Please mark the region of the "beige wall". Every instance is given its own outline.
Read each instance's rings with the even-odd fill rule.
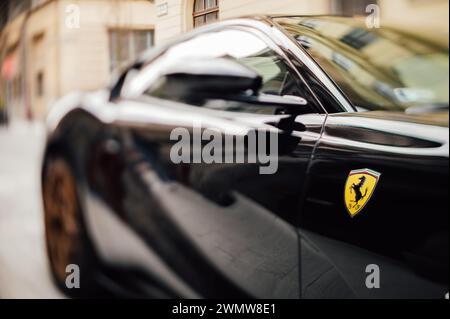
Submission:
[[[264,14],[288,14],[294,12],[300,14],[328,14],[331,10],[331,4],[330,0],[270,0],[219,0],[220,10],[220,19],[228,19],[247,15]],[[168,3],[168,13],[162,16],[156,17],[156,35],[157,43],[164,42],[180,34],[192,29],[192,20],[193,4],[194,0],[156,0],[154,5],[158,6],[164,3]]]
[[[184,32],[186,28],[185,24],[186,22],[186,12],[192,12],[192,5],[193,1],[179,0],[155,0],[155,6],[157,7],[164,3],[168,3],[168,13],[156,18],[156,43],[161,43],[170,39]]]
[[[331,4],[329,0],[316,0],[312,1],[298,0],[284,0],[280,1],[266,0],[220,0],[220,15],[221,19],[237,17],[245,15],[264,14],[290,14],[294,13],[307,15],[308,14],[328,14],[331,10]]]
[[[15,44],[20,40],[21,36],[21,28],[23,24],[25,17],[26,16],[22,14],[11,22],[11,23],[6,26],[3,32],[6,38],[6,49],[11,46]]]
[[[80,29],[67,27],[65,19],[60,19],[59,23],[60,35],[60,40],[64,45],[60,46],[61,83],[60,94],[64,95],[76,89],[81,90],[94,90],[107,84],[110,78],[109,43],[108,32],[110,28],[154,29],[155,13],[153,5],[145,0],[138,1],[96,0],[64,0],[59,2],[59,17],[65,17],[67,5],[76,3],[80,9]]]
[[[57,14],[58,10],[57,2],[50,2],[32,14],[29,19],[27,24],[25,36],[24,49],[26,53],[26,86],[29,105],[32,107],[33,114],[39,116],[46,113],[48,105],[58,97],[58,91],[60,80],[58,58],[59,39]],[[37,79],[39,73],[43,73],[43,96],[38,96]]]

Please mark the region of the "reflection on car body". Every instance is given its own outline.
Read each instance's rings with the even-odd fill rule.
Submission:
[[[83,293],[107,289],[121,296],[167,297],[296,298],[442,298],[448,290],[448,144],[448,48],[395,29],[368,29],[359,21],[332,17],[286,17],[278,16],[230,20],[200,28],[164,46],[150,51],[123,73],[111,88],[96,93],[67,97],[55,105],[48,119],[49,131],[43,166],[43,189],[49,257],[56,282],[64,289],[64,264],[77,263],[86,275]],[[261,175],[258,163],[174,163],[170,157],[171,149],[176,142],[170,139],[173,129],[183,128],[191,132],[195,121],[202,122],[201,132],[211,127],[225,137],[246,136],[252,132],[269,131],[279,140],[277,172],[271,175]],[[381,176],[373,190],[364,182],[353,189],[369,196],[354,215],[349,214],[344,195],[349,174],[356,172],[376,172]],[[370,289],[365,285],[368,265],[377,265],[381,272],[381,289]],[[230,155],[225,147],[221,156]]]

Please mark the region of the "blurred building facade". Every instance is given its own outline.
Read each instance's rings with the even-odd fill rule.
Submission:
[[[140,53],[153,45],[167,41],[198,26],[218,20],[248,15],[271,13],[276,14],[337,14],[351,16],[366,16],[366,7],[371,4],[379,4],[382,23],[415,25],[422,29],[439,30],[448,37],[448,0],[250,0],[1,0],[0,6],[0,108],[7,106],[10,114],[23,117],[43,118],[51,104],[58,98],[72,91],[97,89],[107,84],[112,74],[129,63]]]
[[[121,67],[133,60],[142,52],[154,44],[155,14],[153,1],[141,0],[11,0],[3,3],[1,22],[4,26],[0,34],[0,103],[8,109],[9,117],[43,118],[51,104],[60,97],[70,92],[78,90],[95,90],[107,84],[114,69]]]
[[[434,30],[446,30],[448,36],[448,10],[449,4],[448,0],[276,0],[155,0],[157,18],[156,27],[156,36],[157,42],[162,42],[191,29],[196,25],[214,21],[218,19],[225,19],[248,15],[263,14],[302,14],[306,15],[323,14],[335,14],[349,16],[362,16],[367,14],[366,9],[369,4],[379,4],[381,21],[394,25],[415,25],[419,28]]]

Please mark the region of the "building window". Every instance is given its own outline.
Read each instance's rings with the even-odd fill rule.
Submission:
[[[198,27],[218,20],[219,16],[219,7],[218,0],[194,0],[194,10],[193,15],[194,23],[194,27]]]
[[[110,52],[110,67],[111,71],[119,70],[127,66],[137,59],[141,53],[142,53],[154,45],[154,30],[131,30],[117,29],[115,30],[110,30],[109,34]]]
[[[40,72],[38,72],[36,79],[36,96],[38,97],[42,97],[44,94],[44,74],[41,70]]]

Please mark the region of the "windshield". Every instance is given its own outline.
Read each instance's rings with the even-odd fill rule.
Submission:
[[[376,29],[367,29],[363,21],[332,17],[323,18],[305,17],[279,18],[273,19],[294,37],[337,84],[355,106],[363,110],[387,110],[404,111],[421,109],[426,110],[443,110],[448,111],[449,97],[449,65],[448,44],[441,45],[413,34],[396,29],[383,27]]]

